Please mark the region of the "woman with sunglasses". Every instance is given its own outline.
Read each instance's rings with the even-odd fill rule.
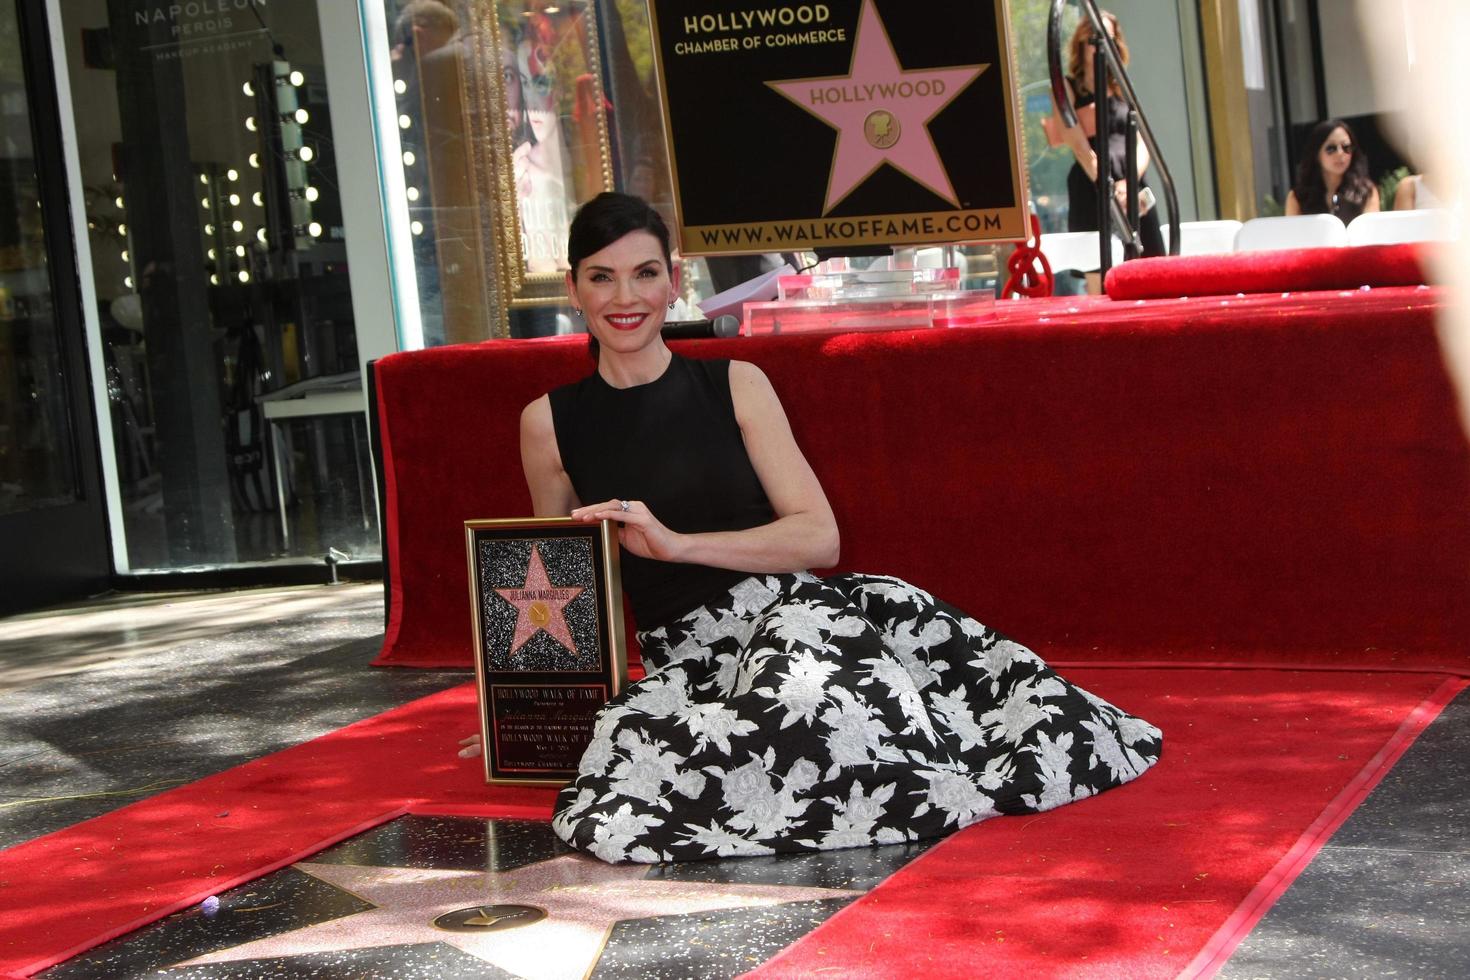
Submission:
[[[1368,175],[1367,159],[1357,146],[1351,128],[1341,119],[1329,119],[1316,125],[1305,142],[1307,150],[1299,162],[1295,182],[1287,197],[1285,211],[1287,215],[1328,213],[1335,215],[1346,224],[1361,214],[1380,210],[1379,191]]]

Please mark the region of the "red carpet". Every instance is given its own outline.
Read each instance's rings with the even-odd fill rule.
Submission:
[[[471,683],[416,701],[296,747],[179,788],[0,853],[0,970],[24,975],[301,858],[424,803],[450,806],[457,813],[549,819],[554,793],[544,790],[501,786],[491,796],[477,767],[455,757],[456,739],[474,729],[474,687]]]
[[[1462,686],[1429,674],[1078,668],[1067,673],[1088,688],[1163,726],[1166,754],[1156,769],[1131,786],[1042,816],[993,820],[952,837],[783,954],[761,974],[868,976],[1076,974],[1151,976],[1177,973],[1199,953],[1218,955],[1270,900],[1382,769],[1386,753],[1402,749],[1441,705],[1420,703]],[[404,811],[538,817],[549,815],[550,792],[480,785],[476,767],[452,757],[453,742],[472,725],[473,688],[466,686],[427,698],[296,747],[0,853],[0,972],[27,975],[114,936],[286,864]]]
[[[953,836],[751,975],[762,978],[807,977],[818,971],[841,977],[982,976],[1171,977],[1219,963],[1310,857],[1463,683],[1425,675],[1180,671],[1068,672],[1094,691],[1139,712],[1164,728],[1166,753],[1154,771],[1119,791],[1039,816],[991,821]]]

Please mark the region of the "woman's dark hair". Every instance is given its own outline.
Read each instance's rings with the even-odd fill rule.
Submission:
[[[573,217],[568,234],[568,256],[571,277],[574,281],[579,264],[585,259],[632,232],[647,231],[658,240],[667,267],[671,266],[670,233],[660,214],[640,197],[618,192],[602,192],[582,205]],[[599,355],[599,344],[589,331],[587,347],[595,362]]]
[[[1322,121],[1313,127],[1303,145],[1292,190],[1303,214],[1334,213],[1333,203],[1327,200],[1326,187],[1319,159],[1320,152],[1331,134],[1340,127],[1346,133],[1353,150],[1350,163],[1336,192],[1338,199],[1360,209],[1368,200],[1375,186],[1368,175],[1367,159],[1351,127],[1341,119],[1332,118]]]
[[[574,280],[580,262],[632,232],[645,231],[653,234],[660,244],[666,265],[671,264],[670,233],[660,214],[640,197],[617,192],[602,192],[581,206],[571,222],[568,239],[568,256],[571,274]]]

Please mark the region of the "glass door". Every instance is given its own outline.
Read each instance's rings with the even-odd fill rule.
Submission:
[[[107,536],[97,462],[97,443],[88,406],[83,336],[75,285],[75,258],[67,231],[67,211],[52,73],[40,3],[0,0],[0,615],[45,605],[105,589],[109,575]]]
[[[378,556],[379,544],[334,135],[324,68],[323,39],[316,0],[168,3],[155,0],[64,0],[57,25],[75,130],[90,260],[88,269],[109,402],[106,470],[117,523],[116,568],[122,573],[168,573]]]

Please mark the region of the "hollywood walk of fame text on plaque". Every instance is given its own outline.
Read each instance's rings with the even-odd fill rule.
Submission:
[[[465,521],[481,723],[487,781],[564,783],[573,777],[590,736],[597,709],[620,690],[627,678],[616,531],[608,522],[593,524],[563,518]]]
[[[1025,170],[1006,0],[932,0],[920,9],[896,0],[791,0],[756,6],[740,0],[649,0],[657,75],[673,175],[679,240],[685,255],[761,253],[819,249],[1012,240],[1027,237]]]

